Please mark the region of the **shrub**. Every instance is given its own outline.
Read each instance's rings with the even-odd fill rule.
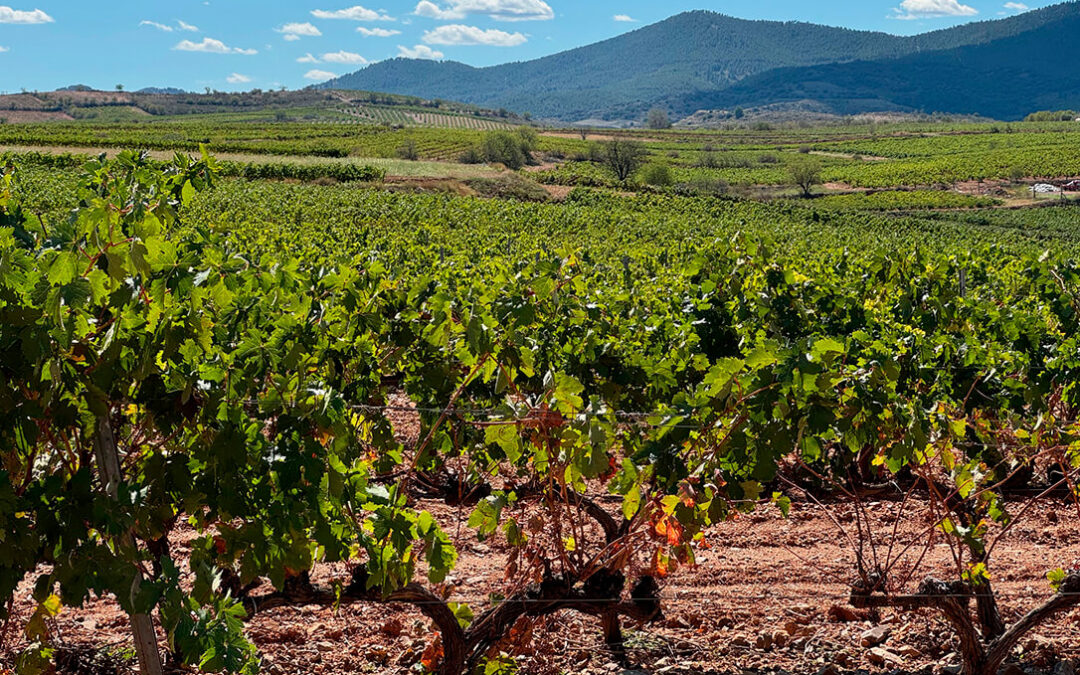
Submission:
[[[483,177],[468,179],[463,181],[481,196],[486,197],[519,201],[524,202],[543,202],[550,201],[550,193],[537,183],[515,173],[510,173],[494,177]]]
[[[641,179],[645,184],[657,187],[671,187],[675,182],[674,174],[670,166],[665,164],[653,163],[644,167],[641,172]]]
[[[482,164],[484,160],[483,150],[474,146],[469,148],[462,152],[458,159],[459,163],[466,164]]]
[[[410,138],[397,148],[395,152],[396,156],[400,159],[412,161],[415,161],[419,159],[419,153],[416,142],[415,140]]]
[[[484,159],[487,163],[493,164],[498,163],[514,170],[522,168],[528,161],[527,141],[522,134],[502,131],[488,133],[483,140],[481,148]]]

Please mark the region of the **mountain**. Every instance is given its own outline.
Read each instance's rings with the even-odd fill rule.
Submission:
[[[721,94],[734,87],[746,87],[757,77],[777,76],[808,77],[815,73],[804,68],[899,62],[914,58],[913,67],[919,66],[924,55],[987,46],[995,64],[1021,58],[1019,53],[997,53],[998,42],[1007,50],[1013,40],[1033,31],[1049,29],[1080,16],[1080,3],[1071,2],[1000,20],[980,22],[910,37],[793,22],[749,21],[707,11],[688,12],[605,41],[530,61],[479,68],[460,63],[397,59],[381,62],[318,86],[329,89],[371,90],[433,98],[453,99],[493,108],[504,108],[569,122],[588,118],[638,119],[651,107],[660,104],[679,116],[689,114],[706,104],[736,100]],[[938,109],[949,112],[976,112],[959,99],[944,101],[945,107],[926,106],[917,94],[900,107]],[[758,87],[759,97],[742,89],[738,99],[768,100],[768,91]],[[842,94],[830,97],[853,105],[857,97]],[[798,83],[784,80],[785,90],[793,93]],[[852,78],[837,71],[838,82]],[[914,74],[902,79],[914,81]]]
[[[675,107],[705,109],[748,107],[794,101],[810,100],[825,104],[833,113],[844,114],[883,110],[972,113],[1003,120],[1017,120],[1036,110],[1080,107],[1080,72],[1068,61],[1080,32],[1080,16],[1072,16],[1018,35],[983,44],[918,54],[901,58],[779,69],[747,78],[733,87],[714,92],[701,92],[672,103]]]

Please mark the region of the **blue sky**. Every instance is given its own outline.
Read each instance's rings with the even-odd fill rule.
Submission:
[[[453,59],[478,66],[529,59],[609,38],[690,9],[707,9],[743,18],[804,21],[908,35],[976,20],[994,19],[1055,3],[966,0],[671,0],[375,0],[360,6],[349,0],[0,0],[0,91],[46,90],[77,83],[108,90],[121,83],[129,90],[149,86],[171,86],[194,90],[242,90],[285,86],[295,88],[362,68],[365,64],[399,56]]]

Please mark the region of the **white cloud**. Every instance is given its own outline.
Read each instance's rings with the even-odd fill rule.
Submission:
[[[142,26],[149,26],[165,32],[172,32],[176,29],[172,26],[158,22],[149,20],[142,20],[139,25]],[[198,28],[179,19],[177,23],[180,31],[198,32]]]
[[[431,0],[421,0],[417,5],[414,13],[420,16],[441,20],[452,20],[463,19],[470,15],[485,15],[493,19],[505,21],[550,20],[554,18],[554,10],[543,0],[445,0],[446,6],[442,7]]]
[[[307,53],[306,55],[297,59],[297,63],[306,64],[317,64],[321,61],[311,53]]]
[[[412,49],[399,45],[398,48],[400,57],[408,59],[421,59],[436,60],[444,58],[444,54],[425,45],[416,45]]]
[[[314,69],[307,72],[304,76],[307,80],[324,81],[336,78],[337,76],[335,73],[318,69]]]
[[[348,52],[343,50],[335,53],[327,53],[322,55],[322,60],[328,63],[332,63],[356,65],[365,65],[370,62],[359,54]]]
[[[324,19],[340,19],[358,21],[393,21],[394,19],[386,14],[382,11],[371,10],[359,5],[348,8],[333,11],[325,10],[314,10],[310,13],[317,18]]]
[[[0,53],[3,53],[11,51],[10,50],[8,47],[0,46]]]
[[[221,41],[206,36],[202,41],[198,43],[187,40],[182,41],[175,46],[173,50],[182,51],[221,54],[230,54],[253,55],[258,54],[257,50],[253,49],[231,48]]]
[[[302,37],[318,37],[322,36],[321,31],[315,26],[309,22],[302,23],[296,22],[294,23],[288,23],[275,30],[280,33],[284,33],[284,39],[288,41],[294,41],[298,40]]]
[[[524,44],[528,38],[520,32],[510,33],[494,29],[485,30],[477,27],[457,24],[439,26],[433,30],[425,32],[422,39],[426,44],[447,45],[480,45],[509,47]]]
[[[373,29],[361,26],[356,29],[357,32],[366,37],[390,37],[395,35],[399,35],[402,31],[379,28]]]
[[[1014,2],[1006,2],[1004,5],[1005,10],[1012,12],[1020,13],[1029,11],[1030,7],[1024,3]]]
[[[235,72],[226,78],[226,81],[231,84],[237,84],[250,83],[253,79],[251,77]]]
[[[40,9],[28,10],[16,10],[7,6],[0,6],[0,24],[41,24],[55,22],[52,17]]]
[[[146,20],[142,20],[139,25],[140,27],[145,26],[149,26],[165,32],[173,32],[173,27],[160,23],[154,21]]]
[[[978,10],[971,6],[962,4],[956,0],[903,0],[899,8],[895,8],[893,18],[907,20],[941,17],[966,16],[978,15]]]
[[[617,14],[612,17],[615,22],[637,22],[637,20],[628,15],[624,14]]]

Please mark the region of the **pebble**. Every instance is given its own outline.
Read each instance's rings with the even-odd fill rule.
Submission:
[[[903,663],[903,658],[885,649],[876,647],[869,650],[867,657],[870,663],[880,666],[889,664],[896,665]]]
[[[860,645],[865,648],[870,648],[879,646],[887,641],[891,634],[891,629],[884,626],[877,626],[861,634]]]

